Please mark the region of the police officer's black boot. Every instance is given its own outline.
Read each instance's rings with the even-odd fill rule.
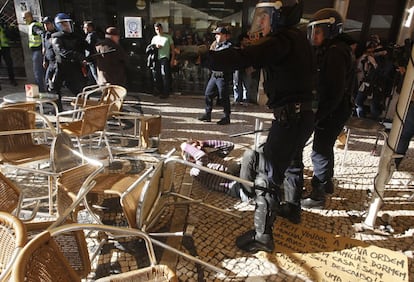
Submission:
[[[273,233],[273,224],[276,217],[276,205],[275,196],[264,192],[260,191],[256,197],[256,207],[255,211],[254,220],[255,229],[248,231],[236,239],[236,245],[241,249],[248,252],[254,252],[261,251],[272,252],[274,248]]]
[[[198,118],[200,121],[209,122],[211,122],[211,113],[206,113],[204,114]]]
[[[333,182],[330,180],[324,182],[320,182],[319,179],[314,176],[311,181],[312,187],[312,191],[310,197],[303,200],[301,202],[302,207],[307,208],[321,209],[324,208],[325,202],[325,196],[328,190],[333,192]]]

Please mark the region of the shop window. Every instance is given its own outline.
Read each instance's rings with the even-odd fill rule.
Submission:
[[[158,22],[162,23],[164,31],[169,33],[173,38],[176,49],[176,66],[173,73],[173,87],[176,91],[189,92],[203,92],[205,84],[209,76],[209,71],[205,64],[203,52],[207,51],[214,40],[212,32],[217,26],[226,26],[231,31],[233,40],[237,38],[241,31],[242,25],[242,11],[243,5],[242,1],[218,1],[152,1],[150,9],[151,20],[153,23]]]

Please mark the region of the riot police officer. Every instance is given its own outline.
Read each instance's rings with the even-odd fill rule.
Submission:
[[[245,192],[255,194],[256,207],[254,217],[254,229],[247,232],[237,238],[236,245],[246,251],[272,251],[274,247],[273,236],[273,225],[282,201],[280,187],[286,175],[289,180],[287,197],[283,200],[289,204],[284,206],[291,208],[290,212],[296,215],[296,221],[300,215],[300,201],[303,184],[303,174],[302,151],[313,130],[313,114],[311,106],[312,96],[312,84],[313,60],[312,50],[305,33],[296,27],[302,15],[303,7],[303,0],[284,0],[280,1],[260,1],[256,6],[251,29],[249,33],[250,37],[254,39],[249,46],[242,49],[232,48],[216,52],[210,51],[210,61],[214,68],[220,70],[242,68],[252,66],[257,69],[261,68],[264,73],[264,89],[268,99],[267,106],[273,111],[274,117],[268,136],[263,148],[263,153],[258,155],[264,158],[261,170],[256,176],[255,186],[265,188]]]
[[[47,90],[50,93],[53,89],[52,82],[56,73],[56,57],[53,49],[52,42],[52,34],[56,32],[53,22],[53,18],[49,16],[45,16],[42,20],[43,25],[45,30],[44,34],[42,35],[43,55],[43,66],[46,70],[45,79]]]
[[[312,191],[309,198],[302,200],[302,207],[309,208],[323,208],[325,200],[325,193],[333,193],[334,187],[332,179],[334,172],[334,152],[333,148],[337,138],[351,114],[352,107],[351,102],[352,88],[354,75],[353,66],[352,51],[342,32],[343,20],[341,16],[336,10],[330,8],[326,8],[316,12],[313,16],[308,25],[308,36],[312,44],[316,48],[317,66],[317,84],[318,108],[315,116],[316,124],[314,133],[312,153],[311,155],[313,166],[313,177],[311,181]]]
[[[82,65],[85,59],[85,42],[79,34],[74,32],[73,20],[66,13],[58,13],[54,20],[55,26],[58,31],[52,34],[52,44],[55,55],[57,64],[56,74],[52,82],[52,91],[59,95],[58,107],[60,112],[62,110],[61,97],[61,89],[64,81],[66,86],[75,95],[80,92],[86,83],[82,71]]]

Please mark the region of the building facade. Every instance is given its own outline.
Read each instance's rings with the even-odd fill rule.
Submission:
[[[219,1],[195,0],[37,0],[13,1],[9,0],[0,0],[0,6],[3,10],[1,14],[1,18],[12,24],[18,25],[20,32],[20,42],[14,43],[15,68],[24,70],[17,73],[32,79],[30,60],[22,60],[21,58],[30,56],[27,46],[27,27],[24,23],[21,15],[24,10],[31,10],[37,19],[46,15],[53,16],[60,11],[71,15],[79,28],[84,20],[92,20],[99,29],[103,30],[108,26],[116,26],[122,31],[121,43],[129,54],[128,81],[128,88],[134,91],[149,92],[152,87],[150,74],[146,65],[146,58],[145,49],[154,34],[153,22],[161,22],[166,30],[174,37],[177,55],[176,66],[173,71],[174,91],[195,93],[203,90],[205,82],[208,76],[208,69],[204,66],[202,57],[199,51],[202,46],[209,46],[213,39],[211,32],[217,25],[225,25],[231,29],[233,39],[237,38],[238,34],[248,29],[253,10],[257,0],[227,0]],[[405,38],[412,38],[413,26],[411,22],[414,11],[414,0],[304,0],[304,22],[315,12],[321,8],[330,7],[336,8],[345,18],[345,31],[349,33],[364,46],[371,34],[378,34],[385,44],[402,43]]]

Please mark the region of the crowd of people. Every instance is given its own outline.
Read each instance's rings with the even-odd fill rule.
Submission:
[[[58,13],[54,17],[48,16],[43,17],[41,22],[36,21],[30,11],[26,11],[23,18],[28,26],[28,44],[32,55],[33,71],[35,82],[38,86],[40,92],[50,92],[59,96],[57,103],[59,112],[63,110],[61,99],[62,87],[67,87],[75,96],[87,85],[108,83],[126,86],[127,54],[119,43],[120,35],[119,30],[115,27],[108,27],[103,37],[96,31],[93,22],[85,21],[83,25],[83,32],[77,29],[72,18],[67,13]]]
[[[205,94],[206,98],[205,114],[199,120],[211,122],[212,96],[211,84],[217,88],[218,98],[227,100],[223,105],[225,115],[217,124],[230,124],[230,111],[228,107],[228,94],[223,87],[230,82],[226,75],[231,75],[234,71],[248,68],[261,69],[264,74],[263,87],[268,99],[267,105],[273,112],[274,117],[266,141],[255,150],[248,150],[244,153],[239,169],[232,169],[220,158],[208,156],[220,152],[220,146],[225,145],[226,153],[231,145],[222,143],[218,140],[190,141],[182,144],[183,157],[189,161],[232,174],[237,173],[241,178],[254,182],[253,188],[237,185],[231,181],[193,169],[193,175],[203,186],[255,203],[254,228],[237,237],[236,244],[240,249],[251,252],[260,251],[272,251],[274,247],[273,232],[272,228],[277,216],[285,217],[293,223],[301,222],[301,208],[324,208],[327,195],[334,193],[334,145],[346,122],[353,113],[362,117],[362,87],[369,87],[375,96],[369,117],[376,118],[385,110],[379,107],[394,86],[392,78],[397,65],[377,56],[387,56],[387,50],[380,48],[378,36],[373,36],[362,56],[356,56],[356,41],[343,32],[343,18],[335,9],[327,8],[317,11],[310,20],[305,34],[297,25],[302,15],[303,1],[293,0],[274,1],[262,0],[256,6],[247,44],[242,47],[236,47],[227,42],[228,32],[225,27],[218,27],[213,33],[217,40],[209,51],[209,60],[212,72]],[[302,198],[304,184],[302,159],[304,146],[313,132],[313,141],[311,157],[313,167],[312,190],[307,198]],[[408,120],[404,125],[401,141],[396,151],[404,154],[414,133],[412,122],[413,107],[409,107]],[[380,82],[367,81],[370,70],[364,65],[365,61],[370,64]],[[211,154],[206,148],[211,146],[217,149]],[[399,69],[408,61],[400,62]],[[402,160],[396,159],[397,164]]]
[[[255,203],[254,228],[238,237],[235,244],[244,251],[272,251],[274,247],[273,232],[272,228],[277,216],[282,216],[294,223],[301,222],[301,208],[324,208],[327,195],[334,193],[334,145],[346,122],[352,114],[361,117],[380,118],[386,109],[386,102],[394,90],[399,92],[412,45],[411,39],[404,46],[390,49],[383,46],[379,37],[373,34],[359,57],[356,53],[357,42],[343,32],[344,19],[335,9],[327,8],[317,11],[311,18],[305,32],[298,27],[303,11],[303,0],[260,0],[255,9],[250,31],[239,36],[239,45],[231,41],[230,29],[221,25],[211,32],[214,39],[205,51],[211,72],[205,90],[205,112],[198,120],[211,123],[215,98],[223,108],[223,116],[217,121],[217,125],[228,125],[231,121],[231,92],[234,97],[233,103],[248,103],[254,94],[249,91],[252,73],[262,70],[264,79],[263,86],[268,99],[266,106],[273,111],[273,119],[266,141],[255,150],[247,150],[240,164],[227,162],[225,158],[235,146],[231,142],[216,140],[191,140],[182,144],[181,149],[185,159],[210,168],[236,175],[253,182],[255,187],[247,187],[233,181],[213,176],[194,168],[189,172],[204,186]],[[76,95],[88,81],[100,84],[109,83],[126,86],[127,55],[119,43],[120,33],[116,27],[108,27],[103,38],[98,35],[92,21],[83,22],[84,35],[75,31],[72,18],[64,13],[59,13],[54,17],[44,17],[40,23],[34,20],[31,12],[26,12],[24,16],[29,32],[29,47],[32,53],[34,76],[40,90],[60,94],[63,84]],[[180,35],[177,31],[172,36],[165,32],[161,23],[154,23],[154,34],[147,48],[148,65],[152,71],[156,92],[161,98],[168,98],[172,89],[172,71],[176,63],[176,46],[198,44],[202,39]],[[313,167],[312,190],[308,198],[302,199],[303,183],[303,148],[313,133],[311,158]],[[398,154],[404,155],[414,134],[412,101],[397,150]],[[10,82],[14,85],[14,76],[9,73]],[[59,111],[63,107],[59,101]]]

